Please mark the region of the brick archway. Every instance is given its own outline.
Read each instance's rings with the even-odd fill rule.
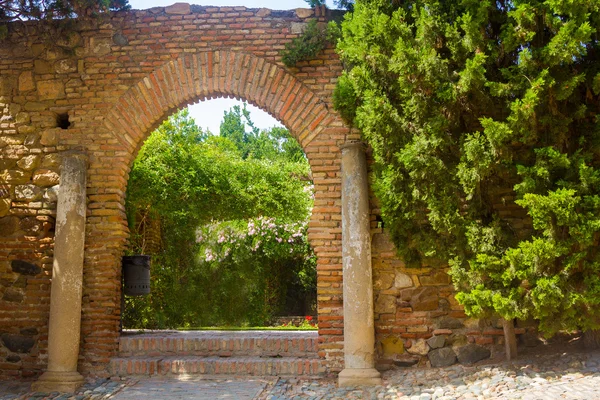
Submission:
[[[124,210],[125,194],[129,171],[138,151],[147,137],[171,113],[191,103],[218,97],[233,97],[247,101],[268,112],[284,124],[303,148],[313,171],[315,187],[315,204],[309,225],[309,241],[315,251],[321,270],[341,269],[341,198],[339,174],[340,164],[335,159],[347,128],[342,128],[338,116],[329,110],[327,103],[286,69],[255,55],[232,50],[217,50],[183,56],[165,63],[133,84],[114,104],[103,120],[103,124],[112,137],[111,144],[93,152],[89,174],[90,187],[94,194],[89,196],[91,213],[87,224],[82,325],[82,353],[85,359],[83,370],[99,371],[105,366],[99,361],[116,353],[118,316],[117,306],[113,310],[112,315],[106,315],[106,301],[120,305],[120,258],[125,249],[128,231]],[[332,302],[321,299],[317,307],[320,314],[324,311],[321,336],[341,336],[341,329],[331,329],[331,318],[341,320],[341,303],[332,317]],[[93,291],[96,284],[110,287],[115,296],[100,303],[86,296],[86,289]],[[337,346],[322,345],[322,355],[339,351]],[[318,281],[329,275],[321,273]],[[336,362],[330,364],[335,368]]]
[[[100,22],[74,24],[71,40],[49,45],[42,22],[11,26],[9,36],[0,47],[0,179],[0,232],[0,321],[11,321],[0,331],[32,345],[18,357],[0,340],[0,375],[36,376],[48,366],[49,350],[50,281],[56,251],[54,229],[62,155],[76,149],[87,156],[87,199],[83,269],[81,327],[78,370],[85,373],[106,374],[109,360],[116,355],[119,341],[121,259],[129,234],[123,206],[130,167],[143,141],[170,113],[188,104],[216,97],[235,97],[252,103],[281,121],[302,146],[311,166],[316,196],[308,237],[318,257],[319,356],[326,362],[328,371],[341,371],[343,364],[341,145],[356,138],[333,110],[331,94],[342,67],[332,47],[324,50],[315,59],[291,69],[282,65],[280,52],[314,17],[324,23],[328,17],[320,11],[304,9],[284,11],[238,7],[206,7],[181,4],[149,10],[112,13]]]
[[[300,144],[304,150],[318,134],[336,119],[324,100],[315,95],[309,88],[282,67],[254,55],[237,51],[219,50],[185,56],[167,63],[139,81],[122,96],[108,114],[105,123],[134,158],[146,137],[169,115],[178,109],[195,102],[220,97],[232,97],[244,100],[264,110],[283,123]]]

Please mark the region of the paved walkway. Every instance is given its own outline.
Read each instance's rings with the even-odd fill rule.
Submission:
[[[269,400],[298,399],[333,399],[456,400],[505,400],[512,399],[535,400],[600,400],[600,352],[571,352],[540,355],[522,356],[516,362],[498,362],[470,367],[458,366],[435,369],[402,368],[384,373],[384,385],[370,388],[364,387],[337,388],[334,379],[318,379],[236,378],[186,376],[172,377],[135,378],[90,381],[76,395],[65,395],[41,393],[27,393],[28,384],[21,382],[0,382],[0,400],[17,399],[48,399],[59,400],[70,399],[85,400],[108,399],[120,400],[197,399],[209,400],[216,399],[246,399]]]

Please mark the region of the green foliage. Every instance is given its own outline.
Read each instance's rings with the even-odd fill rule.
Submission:
[[[48,20],[92,16],[112,10],[122,10],[129,9],[128,0],[72,0],[68,1],[60,0],[50,0],[46,1],[38,0],[29,0],[25,1],[17,0],[2,0],[0,3],[0,23],[18,20],[39,20],[43,19]]]
[[[326,5],[326,1],[324,0],[305,0],[308,5],[312,8],[314,8],[320,6]]]
[[[347,68],[336,87],[334,102],[344,119],[360,129],[375,152],[375,190],[381,202],[386,224],[399,251],[408,263],[419,264],[442,260],[449,261],[458,299],[470,316],[496,314],[508,319],[538,318],[541,330],[549,336],[559,329],[595,329],[600,327],[600,257],[597,251],[600,234],[600,179],[599,64],[600,4],[594,1],[466,1],[447,2],[430,0],[406,1],[368,0],[356,2],[354,13],[345,17],[337,50]]]
[[[285,130],[277,129],[261,133],[254,128],[245,109],[237,107],[228,112],[221,127],[222,137],[215,137],[201,130],[184,110],[172,116],[151,135],[140,151],[131,170],[126,205],[131,230],[135,234],[140,216],[154,216],[161,221],[163,249],[152,257],[152,294],[145,298],[129,298],[124,319],[125,327],[159,328],[238,323],[263,324],[285,305],[287,292],[297,291],[297,296],[314,289],[314,258],[306,240],[306,223],[312,207],[312,194],[306,180],[310,172],[307,160],[297,155],[298,146]],[[269,216],[268,225],[273,232],[264,232],[265,237],[258,246],[254,236],[244,232],[250,221],[267,221],[264,216]],[[143,251],[143,242],[133,237],[132,244],[134,253]],[[206,251],[219,256],[219,262],[205,259]],[[252,130],[247,133],[241,119],[244,114]]]
[[[340,9],[349,10],[347,11],[352,11],[354,3],[354,0],[334,0],[334,4]],[[320,6],[326,6],[326,1],[324,0],[305,0],[306,3],[312,8],[314,8]]]
[[[130,8],[127,0],[0,0],[0,39],[4,39],[8,34],[8,23],[16,21],[39,20],[44,20],[48,22],[52,22],[52,26],[64,29],[68,29],[70,20],[74,18],[93,18],[110,11],[126,10]]]
[[[328,43],[334,43],[337,39],[336,35],[339,31],[335,22],[331,21],[328,25],[324,26],[320,25],[316,19],[311,19],[306,25],[305,29],[299,37],[286,44],[285,48],[281,52],[282,60],[285,65],[289,67],[294,67],[298,62],[313,59],[326,47]]]
[[[244,102],[243,107],[235,105],[231,110],[225,112],[223,120],[220,127],[220,136],[229,140],[234,144],[240,155],[243,159],[272,160],[299,162],[306,164],[306,160],[302,148],[296,140],[292,140],[287,129],[279,127],[274,127],[268,130],[261,131],[255,127],[250,118],[250,114]]]

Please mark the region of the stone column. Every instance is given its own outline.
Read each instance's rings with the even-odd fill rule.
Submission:
[[[61,167],[60,186],[58,196],[53,268],[52,275],[49,328],[48,337],[48,369],[32,386],[33,391],[50,392],[73,392],[85,381],[77,371],[80,337],[82,290],[86,208],[86,192],[87,160],[83,154],[69,153],[64,156]]]
[[[342,177],[342,238],[343,284],[344,334],[344,353],[345,369],[341,371],[338,377],[339,386],[370,385],[382,384],[380,374],[374,367],[375,340],[373,302],[373,289],[371,257],[370,215],[367,168],[364,143],[360,142],[352,142],[343,146],[341,163]]]

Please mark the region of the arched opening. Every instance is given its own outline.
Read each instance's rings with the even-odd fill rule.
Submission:
[[[316,323],[316,257],[308,244],[307,227],[313,203],[313,188],[310,167],[301,147],[282,125],[272,118],[259,127],[246,104],[231,100],[224,102],[229,108],[215,109],[211,100],[202,103],[211,114],[205,119],[201,113],[194,118],[187,108],[170,116],[146,141],[133,164],[129,177],[126,206],[130,237],[126,254],[146,254],[152,258],[150,282],[135,278],[135,271],[144,272],[149,268],[131,262],[131,255],[124,260],[124,293],[126,301],[121,314],[124,331],[146,329],[185,329],[269,327],[282,325],[280,316],[296,322],[300,316],[307,319],[304,328]],[[200,128],[201,124],[210,124],[212,129]],[[215,126],[213,115],[220,123]]]

